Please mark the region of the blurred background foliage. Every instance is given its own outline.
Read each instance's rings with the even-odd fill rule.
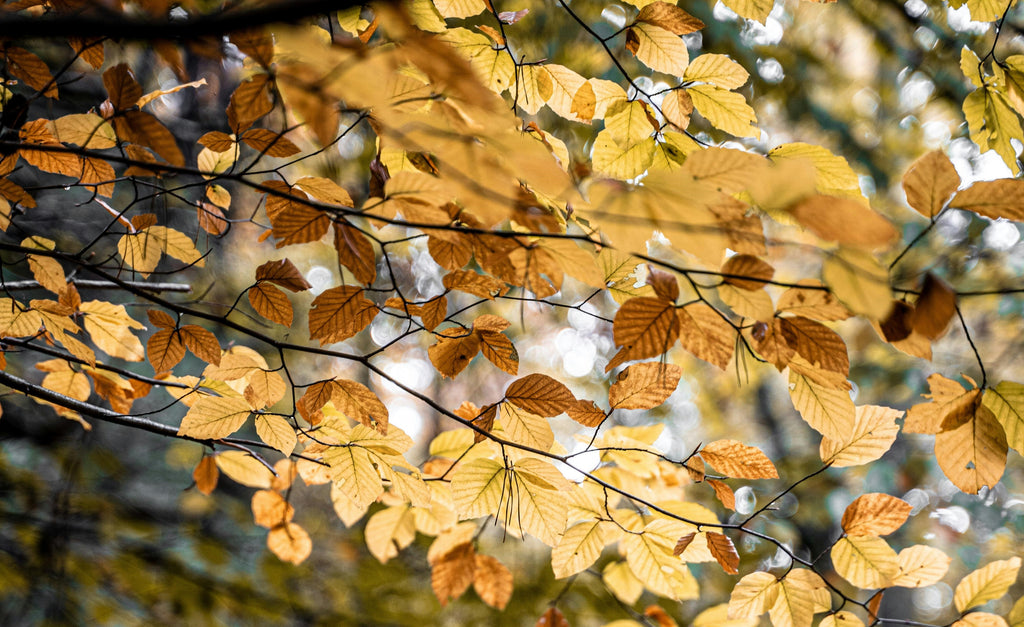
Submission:
[[[0,625],[116,624],[359,624],[392,625],[532,624],[554,600],[573,625],[597,625],[619,618],[637,618],[645,605],[658,602],[684,625],[707,606],[724,601],[735,580],[714,564],[693,565],[703,588],[702,600],[670,603],[648,595],[631,605],[615,599],[592,572],[555,582],[542,545],[505,536],[500,527],[486,526],[481,534],[481,552],[497,556],[515,573],[515,596],[501,614],[469,594],[442,609],[430,590],[425,537],[383,566],[368,554],[358,525],[348,530],[326,505],[328,486],[295,487],[290,497],[314,543],[313,557],[298,567],[281,563],[265,549],[266,530],[252,524],[249,490],[223,477],[214,497],[204,497],[189,484],[202,447],[97,423],[89,432],[22,397],[9,395],[0,426]],[[763,135],[736,143],[761,152],[791,140],[823,145],[850,161],[874,207],[899,223],[908,242],[927,225],[905,206],[899,180],[908,164],[930,149],[945,148],[965,181],[1010,175],[994,154],[980,155],[968,136],[959,106],[970,88],[959,69],[960,49],[966,45],[982,56],[994,45],[994,24],[971,22],[967,9],[923,0],[843,0],[834,4],[778,0],[765,25],[740,18],[721,3],[688,0],[679,5],[705,22],[706,28],[685,38],[692,56],[705,51],[731,55],[752,74],[742,92],[754,106]],[[753,528],[784,540],[802,557],[814,558],[838,537],[841,512],[857,494],[875,491],[901,496],[915,507],[911,520],[892,540],[897,547],[925,541],[948,552],[962,575],[987,561],[1018,553],[1024,539],[1024,488],[1020,460],[1012,458],[1000,486],[979,496],[962,495],[939,473],[928,436],[902,435],[884,459],[864,468],[829,471],[784,497]],[[664,450],[683,457],[703,442],[739,434],[775,461],[783,480],[736,488],[738,517],[818,467],[817,438],[799,419],[776,372],[750,360],[725,375],[678,350],[667,357],[685,368],[684,382],[666,405],[648,412],[623,412],[622,424],[650,420],[665,424]],[[522,372],[550,372],[585,397],[605,388],[603,370],[614,351],[608,313],[604,295],[580,308],[555,309],[504,300],[491,310],[517,322],[531,339],[521,347]],[[1024,248],[1017,225],[951,212],[901,260],[894,273],[911,290],[927,268],[961,289],[1005,287],[1024,270]],[[919,401],[928,374],[973,363],[964,335],[956,328],[935,345],[932,364],[906,356],[883,344],[866,324],[854,320],[838,327],[850,347],[857,401],[905,408]],[[590,76],[625,82],[605,50],[556,3],[538,0],[494,0],[497,11],[531,11],[507,31],[526,61],[551,60]],[[185,74],[208,79],[209,89],[163,99],[159,113],[181,138],[194,140],[207,130],[225,128],[223,112],[232,87],[247,70],[235,57],[220,61],[184,51]],[[1021,298],[1011,294],[971,298],[963,309],[992,381],[1022,378]],[[404,345],[387,355],[384,369],[454,409],[465,399],[497,398],[503,387],[493,376],[477,376],[478,362],[457,380],[440,388],[421,344]],[[239,224],[220,246],[217,282],[192,285],[193,295],[209,303],[229,303],[251,283],[251,270],[272,245],[253,245],[261,230],[252,224]],[[367,168],[375,150],[372,136],[358,128],[308,166],[311,174],[335,178],[359,201],[368,195]],[[919,590],[894,589],[883,599],[883,615],[938,623],[948,622],[952,587],[942,583]],[[131,61],[146,89],[173,83],[176,73],[152,46],[107,42],[107,55]],[[425,445],[443,424],[372,379],[391,409],[392,420],[421,443],[410,460],[426,459]],[[104,99],[100,77],[74,68],[62,77],[62,98],[33,113],[54,117]],[[431,293],[441,277],[423,245],[411,241],[395,269],[414,295]],[[571,9],[603,37],[622,29],[634,9],[617,1],[573,0]],[[566,142],[574,161],[586,163],[595,130],[543,111],[538,125]],[[60,222],[71,238],[99,234],[107,224],[78,218],[38,189],[40,202],[31,219]],[[331,247],[290,257],[318,292],[338,281]],[[748,536],[738,545],[743,570],[786,565],[784,555]],[[1024,9],[1011,8],[996,46],[1002,55],[1024,52]],[[386,344],[399,332],[381,315],[361,340],[363,352]],[[55,43],[30,43],[53,69],[68,61],[67,48]],[[187,217],[174,203],[155,197],[150,204],[170,226]],[[304,376],[340,366],[325,358],[288,365]],[[152,399],[135,407],[176,425],[183,410],[167,412]],[[559,301],[577,304],[590,293],[570,283]],[[726,137],[699,125],[690,128],[705,142],[726,141]],[[639,75],[641,67],[617,45],[624,68]],[[645,76],[637,83],[651,94],[660,87]],[[713,504],[709,489],[687,497]],[[184,274],[163,278],[188,283],[200,277]],[[992,611],[1005,614],[1010,602],[1003,598]],[[608,550],[594,572],[613,559]],[[217,332],[226,347],[233,335]]]

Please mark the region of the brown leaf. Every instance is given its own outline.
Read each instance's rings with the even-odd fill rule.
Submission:
[[[301,151],[292,141],[279,134],[267,129],[249,129],[241,135],[240,140],[253,149],[270,157],[283,158],[297,154]]]
[[[263,185],[274,189],[279,193],[267,193],[265,207],[267,216],[271,223],[274,237],[280,239],[276,247],[294,244],[318,241],[327,231],[331,221],[325,212],[303,203],[308,197],[303,191],[291,189],[275,181],[266,181]]]
[[[912,509],[911,505],[896,497],[880,493],[872,493],[859,496],[844,511],[841,524],[844,531],[847,535],[865,535],[876,536],[887,535],[899,529],[907,519]]]
[[[477,332],[480,340],[480,351],[482,355],[496,366],[509,374],[514,375],[518,374],[519,355],[511,340],[503,334],[489,331]]]
[[[213,333],[197,325],[184,325],[178,329],[178,333],[185,346],[200,359],[214,365],[219,365],[221,360],[221,348],[219,342]]]
[[[58,98],[57,85],[47,65],[35,54],[19,47],[9,46],[4,48],[4,53],[7,63],[7,69],[11,75],[21,79],[29,86],[38,91],[45,91],[43,95],[50,98]]]
[[[612,408],[621,409],[649,409],[664,403],[675,390],[682,375],[682,369],[678,365],[655,362],[647,362],[629,366],[619,374],[617,380],[609,389],[609,403]]]
[[[156,373],[160,373],[169,371],[180,362],[185,355],[186,350],[174,328],[164,328],[150,336],[147,342],[147,356]]]
[[[554,417],[566,411],[577,401],[571,391],[562,383],[547,375],[534,373],[513,381],[506,390],[505,399],[524,410],[543,417]]]
[[[651,286],[659,298],[675,303],[679,296],[679,288],[678,281],[673,274],[648,266],[648,274],[646,280],[647,284]]]
[[[738,574],[739,556],[731,539],[727,536],[723,534],[715,532],[707,532],[706,534],[708,547],[712,555],[727,574]]]
[[[562,613],[555,607],[550,607],[538,620],[535,627],[570,627],[569,623]]]
[[[333,223],[334,235],[334,245],[338,255],[339,263],[350,270],[358,282],[368,285],[372,284],[376,277],[376,259],[374,249],[368,237],[345,221],[337,221]]]
[[[606,372],[625,362],[659,355],[670,349],[680,334],[680,322],[673,302],[659,298],[637,297],[628,300],[621,306],[614,319],[613,326],[613,336],[616,345],[623,348],[611,359],[606,367]]]
[[[894,300],[888,316],[883,320],[879,321],[878,326],[884,339],[888,342],[898,342],[908,338],[913,332],[914,307],[905,301],[899,300]]]
[[[201,200],[197,209],[197,218],[198,226],[206,232],[212,235],[217,236],[224,234],[227,230],[228,226],[228,222],[221,208],[211,203]]]
[[[389,415],[387,408],[373,391],[361,383],[346,379],[339,379],[334,382],[331,399],[336,407],[351,419],[355,420],[386,435],[388,431]]]
[[[218,131],[211,131],[206,133],[197,140],[197,142],[215,152],[225,152],[233,149],[235,142],[228,134]]]
[[[271,321],[290,327],[293,319],[293,309],[290,301],[283,291],[273,286],[263,282],[259,282],[248,290],[248,296],[249,302],[257,313]]]
[[[915,161],[907,171],[902,180],[902,185],[906,195],[908,204],[926,218],[932,219],[941,211],[945,203],[960,185],[960,178],[955,168],[947,156],[940,149],[928,153]]]
[[[288,258],[279,260],[266,262],[257,268],[255,276],[257,281],[267,281],[294,292],[304,291],[312,287]]]
[[[459,598],[468,588],[473,581],[476,569],[475,551],[471,543],[466,542],[457,546],[432,563],[431,578],[431,587],[442,606],[446,606],[449,601]]]
[[[490,404],[482,409],[474,416],[470,419],[474,424],[489,434],[493,427],[497,412],[498,404]],[[479,443],[486,439],[485,433],[474,432],[474,443]]]
[[[470,363],[480,349],[480,341],[479,334],[460,329],[447,329],[438,336],[438,342],[428,348],[428,355],[435,368],[445,377],[454,378]]]
[[[421,305],[418,313],[424,326],[428,331],[432,331],[446,319],[448,302],[446,297],[443,295],[432,299]]]
[[[679,336],[682,347],[695,356],[724,370],[732,359],[737,331],[712,308],[704,303],[693,303],[677,310],[677,315],[679,322]]]
[[[841,374],[845,377],[849,374],[849,359],[845,343],[839,335],[821,323],[805,318],[797,316],[779,320],[780,327],[787,344],[792,347],[812,366]]]
[[[956,193],[949,206],[971,211],[979,215],[993,219],[1002,218],[1015,221],[1024,221],[1024,180],[1016,179],[999,179],[991,181],[977,181],[967,188]]]
[[[915,305],[914,315],[912,319],[913,329],[932,340],[938,339],[945,331],[956,312],[956,293],[944,282],[930,273],[926,273],[921,293]]]
[[[703,29],[705,25],[701,20],[691,15],[674,4],[658,0],[646,5],[641,9],[635,22],[644,22],[658,26],[677,35],[685,35]]]
[[[268,68],[273,60],[273,40],[267,31],[260,29],[247,29],[242,31],[237,31],[230,34],[229,39],[240,51],[264,68]]]
[[[759,322],[754,325],[751,333],[757,352],[766,360],[774,365],[781,372],[790,362],[796,352],[788,343],[782,331],[781,318],[774,318],[770,324]]]
[[[657,627],[678,627],[677,623],[672,617],[667,614],[664,609],[656,605],[650,605],[644,609],[644,616],[654,621]]]
[[[92,38],[84,39],[80,37],[69,37],[68,43],[76,53],[94,69],[98,70],[103,65],[104,59],[104,48],[103,44],[106,38]]]
[[[483,275],[473,271],[456,270],[444,276],[442,280],[445,289],[462,291],[483,298],[492,299],[497,295],[504,294],[507,290],[506,284],[502,281],[491,276]]]
[[[270,112],[273,107],[270,90],[270,78],[268,74],[259,74],[239,84],[233,93],[226,111],[228,116],[229,124],[236,134],[240,134],[246,130],[255,122]]]
[[[372,301],[366,299],[361,288],[350,286],[342,286],[326,290],[314,299],[309,312],[310,339],[318,339],[322,345],[343,341],[355,335],[368,325],[379,311]]]
[[[216,487],[219,476],[219,472],[214,457],[209,455],[205,455],[196,466],[193,472],[193,479],[197,488],[202,494],[207,495],[211,494]]]
[[[159,328],[172,329],[176,327],[176,322],[170,315],[163,311],[150,309],[151,310],[147,310],[147,315],[150,322]]]
[[[764,287],[766,281],[771,280],[774,275],[774,268],[766,262],[757,257],[750,255],[737,254],[726,260],[721,269],[723,275],[734,275],[732,276],[723,276],[724,282],[746,290],[757,290]]]
[[[308,386],[300,399],[303,411],[307,414],[313,415],[320,411],[327,403],[333,399],[338,385],[334,379],[314,383]]]
[[[473,577],[473,585],[476,592],[485,603],[499,610],[503,610],[510,599],[513,591],[513,580],[512,573],[498,560],[493,557],[479,554],[475,556],[475,565]]]
[[[566,411],[566,412],[573,420],[582,425],[588,427],[595,427],[601,424],[607,416],[604,411],[600,409],[594,401],[581,399],[572,404]]]
[[[749,479],[765,479],[778,478],[778,474],[771,460],[758,448],[744,445],[734,440],[725,439],[711,442],[700,451],[701,457],[716,469],[729,477]]]
[[[184,166],[184,157],[173,134],[154,116],[147,112],[136,110],[129,110],[119,114],[113,119],[114,127],[118,137],[123,140],[147,147],[171,164],[177,166]]]
[[[673,555],[681,555],[696,537],[697,533],[689,533],[679,538],[673,550]]]

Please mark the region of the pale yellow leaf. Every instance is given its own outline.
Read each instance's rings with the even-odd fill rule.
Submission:
[[[269,489],[274,476],[270,469],[246,452],[240,451],[224,451],[215,456],[216,465],[220,471],[233,480],[243,485],[254,488]]]
[[[992,562],[981,568],[974,571],[963,578],[957,586],[954,593],[954,602],[958,611],[962,613],[972,608],[980,606],[989,601],[1003,596],[1016,581],[1021,564],[1021,558],[1013,557],[1009,559]]]
[[[740,579],[732,590],[728,607],[728,616],[733,619],[742,618],[752,618],[762,615],[774,605],[778,597],[780,588],[778,579],[769,572],[758,571],[749,574]]]
[[[265,415],[257,415],[255,422],[256,431],[261,440],[286,455],[291,455],[297,442],[297,437],[294,429],[283,417],[276,415],[269,414]]]
[[[891,585],[912,588],[928,586],[938,582],[945,576],[952,559],[939,549],[924,545],[915,545],[899,551],[898,560],[899,570]]]
[[[855,249],[841,248],[824,261],[822,276],[824,282],[839,300],[855,313],[862,314],[873,320],[884,320],[891,308],[891,296],[888,272],[872,254]]]
[[[741,66],[726,55],[709,53],[698,56],[687,67],[683,77],[684,81],[710,83],[724,89],[736,89],[745,84],[749,77],[748,72]]]
[[[556,578],[561,579],[575,574],[589,567],[598,559],[606,542],[605,523],[595,520],[590,520],[573,526],[567,529],[552,551],[551,557],[553,570]]]
[[[790,393],[794,406],[809,425],[824,436],[834,440],[840,440],[852,431],[855,424],[856,408],[847,390],[827,387],[817,382],[807,375],[791,367],[789,377]]]
[[[840,539],[831,550],[831,558],[837,573],[853,585],[862,588],[887,588],[900,571],[896,553],[884,540],[876,536],[848,536]]]
[[[895,441],[899,428],[895,421],[902,415],[901,411],[886,407],[868,405],[856,407],[856,414],[853,429],[845,434],[838,441],[823,437],[820,447],[820,458],[834,467],[845,467],[864,464],[879,458],[887,452]]]
[[[189,410],[182,421],[178,434],[203,439],[218,439],[226,437],[238,430],[244,423],[252,411],[248,403],[244,398],[207,396],[199,399]]]

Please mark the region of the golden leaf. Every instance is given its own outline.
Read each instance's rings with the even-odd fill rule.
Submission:
[[[512,441],[546,452],[550,450],[554,440],[554,435],[548,419],[521,409],[509,403],[503,403],[500,408],[502,420],[502,425],[508,437]]]
[[[779,312],[787,312],[822,321],[835,321],[847,319],[852,315],[837,299],[833,294],[818,281],[810,280],[800,281],[801,287],[788,288],[779,298],[777,307]]]
[[[865,252],[855,249],[840,248],[836,253],[828,257],[824,263],[822,271],[822,278],[838,299],[851,310],[874,320],[883,320],[889,312],[891,307],[891,298],[888,271],[880,265],[875,257]]]
[[[679,337],[682,347],[695,356],[724,370],[731,361],[735,346],[736,330],[722,315],[705,303],[693,303],[676,310],[680,330]]]
[[[716,440],[705,446],[700,452],[701,457],[716,469],[729,477],[751,479],[763,479],[778,478],[777,470],[768,457],[758,448],[744,445],[734,440]]]
[[[560,579],[573,575],[590,567],[599,557],[606,543],[605,523],[597,520],[590,520],[575,525],[566,530],[563,536],[552,550],[552,567],[556,578]]]
[[[480,334],[465,331],[457,328],[443,330],[437,337],[438,342],[428,348],[428,355],[432,363],[443,376],[453,378],[468,366],[479,350],[481,345]]]
[[[719,129],[738,137],[756,137],[760,136],[760,130],[756,126],[756,114],[741,94],[722,89],[710,84],[699,84],[687,88],[695,108],[714,126]]]
[[[749,77],[748,72],[740,65],[725,55],[717,54],[702,54],[690,62],[683,76],[684,81],[709,83],[724,89],[737,89],[746,83]]]
[[[642,7],[635,22],[643,22],[655,25],[671,32],[676,35],[685,35],[702,29],[705,25],[702,21],[691,15],[674,4],[658,0]]]
[[[1007,381],[1002,381],[994,388],[987,388],[982,399],[983,404],[992,412],[996,419],[1003,427],[1009,447],[1024,455],[1024,385]]]
[[[773,606],[778,598],[780,587],[779,582],[775,576],[768,572],[758,571],[746,575],[736,584],[731,593],[728,608],[728,617],[732,619],[743,618],[754,618],[763,614]]]
[[[294,508],[277,492],[270,490],[258,490],[252,495],[251,506],[255,524],[261,526],[269,528],[291,521],[294,515]]]
[[[643,63],[653,70],[677,76],[682,77],[689,62],[689,57],[686,45],[678,35],[667,29],[649,22],[641,22],[638,17],[638,21],[626,31],[626,48],[631,52]]]
[[[822,619],[819,627],[864,627],[863,621],[850,611],[843,610],[829,615]]]
[[[219,342],[213,333],[197,325],[182,325],[176,332],[182,343],[197,357],[213,365],[219,365],[221,360],[221,348]]]
[[[468,588],[473,581],[475,573],[475,551],[471,543],[467,542],[457,546],[442,556],[431,562],[431,586],[441,605],[445,606],[451,600],[459,598]]]
[[[334,485],[354,502],[357,507],[364,508],[376,500],[384,490],[380,475],[367,449],[359,446],[339,446],[328,448],[324,453],[324,460],[330,467],[329,473]]]
[[[368,550],[380,563],[385,563],[392,558],[397,556],[399,552],[414,541],[416,533],[413,510],[406,504],[385,508],[377,512],[367,520],[364,533]]]
[[[175,329],[168,329],[164,328],[151,335],[147,342],[146,352],[150,362],[157,373],[169,371],[184,358],[186,349]]]
[[[246,452],[238,451],[224,451],[215,456],[216,465],[220,471],[236,482],[249,487],[264,489],[269,489],[273,478],[272,472],[265,466]]]
[[[724,282],[746,290],[757,290],[762,288],[766,281],[771,280],[774,274],[774,268],[766,262],[754,256],[739,254],[731,257],[723,264],[721,270]]]
[[[1008,627],[1007,621],[1000,616],[991,613],[983,612],[973,612],[963,616],[962,618],[953,623],[952,627]]]
[[[507,473],[504,465],[491,459],[479,458],[458,466],[451,478],[451,487],[454,500],[460,519],[476,518],[496,513],[506,491]]]
[[[854,403],[845,389],[837,389],[823,385],[813,379],[811,375],[797,370],[791,365],[789,378],[791,398],[795,407],[805,422],[824,436],[832,440],[841,440],[848,435],[854,426],[856,414]]]
[[[841,245],[864,249],[872,249],[889,246],[899,234],[893,225],[886,219],[860,202],[846,198],[819,194],[805,198],[787,211],[804,227],[823,239],[835,242]]]
[[[680,319],[672,302],[658,298],[638,297],[626,301],[617,312],[613,324],[613,336],[616,345],[622,347],[605,368],[606,373],[624,362],[660,355],[670,349],[680,334]]]
[[[258,314],[274,322],[290,327],[292,323],[293,315],[292,305],[288,298],[280,289],[262,282],[258,283],[250,288],[247,295],[250,303]]]
[[[726,573],[731,574],[738,574],[738,568],[740,559],[731,539],[723,534],[714,532],[707,532],[707,542],[709,550]]]
[[[249,129],[240,136],[239,140],[255,150],[270,157],[283,158],[297,154],[301,151],[292,141],[286,138],[281,134],[265,129]]]
[[[261,440],[286,455],[291,455],[297,443],[297,438],[294,428],[281,416],[269,414],[265,415],[257,415],[255,419],[255,425],[257,433]]]
[[[214,456],[205,455],[196,466],[193,472],[193,479],[197,488],[202,494],[207,495],[211,494],[216,487],[219,473]]]
[[[386,406],[382,403],[375,393],[361,383],[346,379],[340,379],[333,382],[331,398],[335,406],[349,418],[357,421],[386,435],[388,431],[388,425],[389,413]]]
[[[796,316],[780,319],[780,328],[787,344],[791,347],[813,367],[837,373],[846,377],[849,373],[849,359],[845,343],[839,335],[824,325],[804,317]]]

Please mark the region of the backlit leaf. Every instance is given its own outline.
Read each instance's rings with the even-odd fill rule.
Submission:
[[[514,381],[506,389],[505,398],[510,402],[527,411],[546,417],[555,416],[566,411],[576,400],[573,394],[565,385],[549,376],[541,374],[531,374]]]
[[[227,437],[239,429],[244,423],[252,411],[245,399],[237,397],[223,397],[207,396],[199,399],[189,410],[183,419],[178,434],[203,439],[217,439]]]
[[[960,177],[948,157],[941,150],[935,150],[919,158],[912,164],[903,177],[902,185],[906,195],[908,204],[926,218],[934,218],[942,209],[947,201],[960,185]]]
[[[935,444],[935,455],[943,472],[958,488],[966,493],[975,494],[983,487],[994,487],[1004,472],[1008,447],[1005,432],[990,410],[984,406],[980,406],[966,422],[950,430],[944,431],[936,435]]]
[[[894,421],[901,415],[901,411],[885,407],[868,405],[869,406],[857,406],[854,425],[852,431],[845,433],[839,441],[823,437],[820,447],[820,455],[823,462],[830,463],[834,467],[845,467],[864,464],[879,458],[887,452],[895,441],[899,428]]]
[[[288,522],[270,529],[267,540],[268,547],[279,559],[296,565],[302,563],[312,552],[312,542],[307,533],[302,527],[295,523]]]
[[[880,493],[871,493],[859,496],[844,511],[841,524],[844,532],[850,536],[865,535],[881,536],[895,532],[906,520],[912,508],[910,504],[898,498]]]
[[[477,554],[475,558],[475,564],[473,576],[473,585],[476,592],[485,603],[499,610],[503,610],[509,601],[513,591],[513,577],[511,571],[494,557]]]
[[[891,585],[892,579],[900,572],[896,552],[882,539],[875,536],[848,536],[840,539],[831,550],[831,558],[837,573],[853,585],[862,588],[882,588]]]
[[[1016,581],[1021,564],[1021,558],[1013,557],[1009,559],[991,562],[985,566],[972,572],[962,579],[955,589],[954,596],[954,602],[958,611],[962,613],[969,609],[980,606],[989,601],[1003,596]]]
[[[937,548],[921,545],[914,545],[899,552],[898,559],[899,571],[892,581],[892,585],[912,588],[929,586],[940,581],[946,573],[951,562],[951,558]]]
[[[706,445],[700,452],[701,457],[717,470],[730,477],[750,479],[764,479],[777,478],[778,474],[770,459],[758,448],[744,445],[734,440],[716,440]]]
[[[733,619],[740,618],[753,618],[763,614],[774,605],[779,594],[779,582],[775,576],[767,572],[760,571],[751,573],[743,577],[733,588],[728,606],[728,616]]]
[[[806,423],[830,440],[842,440],[853,429],[856,419],[856,412],[854,404],[848,392],[844,389],[836,389],[822,385],[806,374],[799,372],[791,367],[789,377],[791,398],[795,407]]]
[[[310,339],[319,340],[321,345],[339,342],[352,337],[368,325],[379,311],[372,301],[366,299],[361,288],[350,286],[341,286],[326,290],[314,299],[309,311],[309,319]]]
[[[609,390],[609,403],[613,409],[649,409],[664,403],[677,387],[683,371],[678,365],[655,362],[648,362],[630,366],[621,372],[616,381]]]
[[[628,300],[620,307],[614,319],[613,330],[615,345],[622,347],[606,368],[606,373],[623,362],[661,355],[669,349],[679,336],[680,322],[673,303],[659,298],[639,297]]]
[[[595,520],[581,523],[570,527],[552,550],[552,567],[556,578],[561,579],[575,574],[591,566],[599,557],[606,543],[606,537],[604,523]]]

